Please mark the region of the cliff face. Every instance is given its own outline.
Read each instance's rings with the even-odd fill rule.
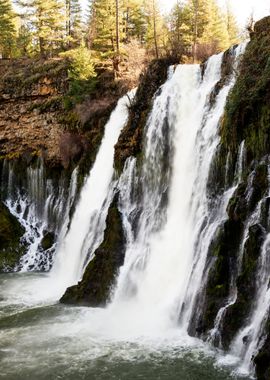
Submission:
[[[119,98],[128,90],[128,86],[119,81],[115,81],[113,74],[102,69],[92,84],[80,82],[79,96],[74,89],[75,85],[69,77],[69,72],[72,62],[67,59],[53,59],[46,61],[29,60],[7,61],[0,62],[0,160],[6,159],[11,160],[23,158],[29,163],[33,158],[42,157],[48,166],[61,166],[65,168],[81,163],[80,168],[82,174],[86,174],[92,165],[103,135],[104,127]]]
[[[226,173],[228,183],[233,184],[233,174],[239,162],[239,153],[242,146],[243,160],[242,177],[238,179],[238,185],[227,209],[228,219],[217,234],[208,254],[208,265],[209,275],[203,294],[203,307],[197,322],[191,329],[192,334],[204,337],[208,331],[214,328],[218,311],[227,305],[231,295],[233,283],[235,287],[236,299],[225,310],[220,329],[220,335],[215,343],[226,349],[230,349],[233,340],[241,328],[245,327],[251,317],[259,294],[260,283],[258,279],[262,274],[261,261],[263,246],[269,230],[269,165],[270,141],[270,16],[256,23],[255,28],[240,65],[236,83],[228,98],[224,117],[221,128],[221,143],[213,164],[208,186],[211,196],[216,195],[227,186],[224,182],[224,173]],[[268,324],[260,339],[268,336],[255,361],[257,375],[259,380],[268,380],[270,368],[269,333]],[[247,334],[244,338],[247,342],[250,338]]]
[[[8,63],[2,64],[2,69],[6,69],[0,80],[0,137],[1,149],[0,154],[2,158],[6,157],[12,159],[26,155],[33,156],[39,156],[43,155],[49,161],[59,162],[60,153],[59,150],[59,141],[60,137],[63,132],[63,128],[58,121],[59,117],[61,98],[67,91],[68,87],[67,75],[68,65],[66,61],[54,61],[50,62],[19,62],[8,65]]]

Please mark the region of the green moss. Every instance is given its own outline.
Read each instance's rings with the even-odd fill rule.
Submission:
[[[248,162],[261,157],[269,152],[270,146],[270,21],[270,17],[267,17],[256,24],[255,31],[248,46],[241,62],[239,74],[235,85],[227,101],[226,110],[221,131],[222,140],[224,145],[233,152],[236,153],[239,145],[244,138],[246,142],[247,156]],[[266,28],[264,31],[262,25]]]
[[[79,129],[80,127],[80,122],[79,117],[76,112],[75,113],[72,109],[71,111],[64,113],[59,116],[58,121],[65,126],[67,130],[71,131],[75,131]]]
[[[21,257],[25,252],[25,247],[19,242],[24,233],[24,229],[18,222],[14,216],[12,216],[6,206],[1,202],[0,205],[0,272],[5,270],[13,270],[18,263]]]
[[[125,242],[124,231],[123,231],[121,215],[118,210],[117,205],[117,199],[115,199],[112,204],[109,210],[106,222],[106,228],[103,242],[95,252],[95,255],[88,265],[83,276],[82,280],[79,284],[68,289],[60,301],[61,303],[84,305],[94,307],[104,306],[109,301],[119,268],[124,263]]]
[[[44,113],[52,111],[56,111],[60,109],[61,105],[62,98],[60,96],[56,96],[44,101],[45,102],[38,103],[34,103],[29,107],[28,111],[38,110],[40,113]]]

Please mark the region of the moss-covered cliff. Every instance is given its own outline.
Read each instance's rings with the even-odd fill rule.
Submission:
[[[254,32],[251,35],[251,39],[248,45],[240,66],[239,73],[236,83],[229,97],[226,107],[226,111],[221,133],[223,144],[236,156],[238,148],[240,142],[245,140],[247,152],[247,161],[249,165],[255,159],[259,159],[270,151],[270,131],[269,127],[270,121],[270,17],[266,17],[255,24]]]
[[[257,278],[261,252],[266,237],[269,232],[269,202],[268,198],[269,186],[270,116],[270,17],[266,17],[256,24],[239,67],[236,82],[228,98],[220,132],[221,138],[221,143],[212,164],[208,186],[209,198],[216,197],[233,184],[237,186],[227,209],[228,219],[216,234],[215,238],[209,249],[207,265],[205,270],[208,275],[206,283],[202,292],[200,304],[201,310],[196,316],[196,322],[192,321],[190,332],[203,338],[209,336],[209,332],[214,328],[219,309],[226,306],[220,329],[220,333],[214,343],[220,345],[227,350],[231,347],[234,338],[243,326],[246,326],[249,317],[254,307],[258,289],[258,283]],[[259,380],[269,380],[270,366],[269,335],[255,360],[257,376]],[[244,140],[244,146],[241,178],[237,176],[240,157],[239,153]],[[236,302],[231,302],[232,287],[236,288]],[[265,331],[266,337],[270,331]]]

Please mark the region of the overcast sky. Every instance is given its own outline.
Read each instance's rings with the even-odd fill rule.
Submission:
[[[243,26],[245,25],[246,21],[253,11],[254,13],[254,18],[257,19],[270,14],[270,0],[230,0],[233,10],[237,18],[240,25]],[[176,0],[159,0],[161,6],[164,12],[168,12],[176,2]],[[226,0],[218,0],[220,5],[224,6],[226,4]],[[89,1],[90,0],[81,0],[85,8]]]
[[[244,25],[249,16],[254,12],[254,19],[258,19],[266,15],[270,15],[270,0],[230,0],[231,5],[234,12],[239,22],[239,24]],[[173,0],[159,0],[162,7],[165,11],[170,10],[173,5],[177,1]],[[227,0],[218,0],[221,6],[225,6]]]

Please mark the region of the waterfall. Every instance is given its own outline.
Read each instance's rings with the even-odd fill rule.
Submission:
[[[168,70],[168,79],[155,95],[152,108],[144,128],[142,155],[128,158],[119,179],[114,171],[114,147],[128,119],[128,106],[136,91],[120,99],[105,128],[105,133],[94,164],[83,185],[71,221],[69,215],[76,195],[78,168],[73,171],[67,191],[64,185],[60,186],[56,195],[53,182],[46,178],[42,161],[35,167],[28,167],[23,191],[19,191],[14,168],[9,163],[4,163],[3,174],[7,186],[4,202],[27,230],[23,239],[28,243],[28,251],[19,264],[19,270],[24,271],[43,269],[50,272],[40,286],[46,297],[50,294],[55,302],[69,286],[76,284],[81,280],[88,263],[93,259],[95,251],[103,241],[108,211],[115,194],[119,193],[118,204],[122,217],[126,241],[125,261],[119,272],[116,285],[112,292],[111,303],[104,309],[92,310],[89,324],[95,333],[110,334],[118,338],[172,336],[180,332],[182,337],[186,338],[198,323],[203,312],[203,304],[208,278],[214,259],[209,258],[212,244],[228,218],[228,204],[243,182],[247,184],[244,196],[248,204],[253,195],[253,183],[256,173],[256,168],[246,176],[248,142],[243,141],[233,154],[229,151],[224,158],[223,184],[214,197],[209,189],[212,165],[221,145],[219,129],[228,95],[235,83],[238,60],[245,48],[245,44],[231,50],[234,63],[232,73],[224,79],[222,69],[224,54],[215,55],[208,60],[203,71],[201,65],[179,65]],[[270,232],[265,228],[257,267],[256,296],[246,320],[234,337],[229,353],[242,360],[240,371],[245,374],[252,372],[252,360],[264,343],[264,332],[270,307],[269,273],[270,269]],[[250,227],[261,222],[263,198],[252,208],[243,224],[235,271],[231,272],[228,292],[213,318],[214,322],[203,337],[207,342],[222,348],[221,336],[227,310],[236,303],[238,294],[237,281],[243,267],[245,248],[249,238]],[[47,254],[48,260],[44,262],[44,252],[39,248],[45,232],[52,227],[57,233],[57,242]]]
[[[116,183],[113,177],[114,171],[113,167],[114,147],[118,140],[121,131],[128,119],[128,109],[129,103],[135,94],[134,90],[119,100],[116,108],[113,112],[105,128],[105,133],[93,167],[82,189],[78,203],[67,234],[63,237],[58,249],[54,266],[51,272],[51,276],[53,283],[55,280],[55,289],[60,289],[59,292],[64,292],[67,287],[77,283],[81,278],[85,267],[91,258],[96,249],[102,242],[108,208],[111,202],[114,192]]]
[[[200,65],[179,65],[157,95],[146,128],[142,167],[136,164],[135,158],[128,160],[118,186],[120,193],[121,210],[128,239],[125,263],[121,270],[110,310],[120,316],[129,314],[126,310],[136,316],[136,326],[142,330],[160,332],[179,325],[179,314],[181,330],[187,334],[196,302],[196,298],[205,279],[204,272],[209,246],[218,227],[227,217],[226,208],[236,186],[226,190],[217,202],[215,208],[211,207],[207,193],[207,184],[211,163],[219,143],[219,122],[223,112],[227,96],[235,81],[234,76],[218,93],[214,102],[210,102],[211,94],[220,78],[223,55],[219,54],[209,59],[202,79]],[[238,49],[236,56],[241,55]]]
[[[262,248],[257,271],[258,277],[256,283],[257,287],[255,303],[251,314],[249,317],[247,325],[240,331],[232,345],[232,353],[241,357],[241,363],[238,372],[245,375],[253,372],[253,366],[252,359],[255,357],[263,343],[262,337],[267,319],[270,306],[269,271],[270,273],[270,234],[267,234]]]
[[[25,233],[22,239],[23,244],[27,247],[27,252],[21,259],[18,265],[17,270],[24,272],[33,271],[49,271],[53,265],[56,243],[45,252],[41,245],[44,236],[49,232],[53,232],[57,241],[57,238],[66,227],[69,220],[69,211],[74,201],[77,187],[77,169],[74,170],[69,184],[66,186],[66,178],[60,177],[59,181],[56,185],[52,179],[46,178],[46,172],[43,160],[39,158],[37,162],[34,166],[27,167],[26,172],[20,172],[12,162],[5,161],[3,167],[2,180],[2,184],[8,183],[7,187],[1,188],[1,195],[4,202],[12,213],[18,220],[25,229]],[[64,226],[61,218],[65,220]]]

